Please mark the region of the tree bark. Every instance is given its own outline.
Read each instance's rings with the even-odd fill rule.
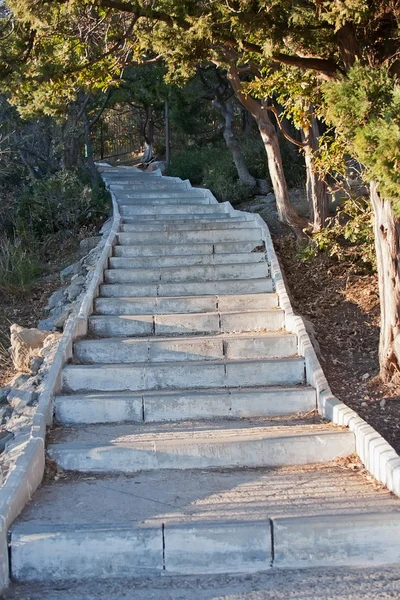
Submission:
[[[381,317],[379,354],[380,374],[383,381],[388,382],[394,378],[399,379],[400,375],[400,219],[394,216],[392,204],[379,196],[376,183],[371,182],[371,198],[374,214],[374,223],[375,243],[377,259]]]
[[[257,188],[257,181],[248,171],[238,138],[235,135],[233,131],[233,123],[234,113],[232,105],[226,102],[221,98],[215,98],[214,103],[219,109],[224,120],[223,135],[226,145],[231,152],[232,156],[238,175],[240,181],[254,188]]]
[[[262,108],[261,103],[247,95],[242,91],[239,76],[236,70],[231,67],[228,75],[236,95],[241,104],[253,115],[259,129],[267,155],[269,172],[276,199],[278,214],[280,221],[290,226],[293,230],[299,241],[304,241],[307,237],[304,231],[307,225],[307,220],[298,213],[294,206],[290,202],[288,189],[284,173],[278,137],[277,133],[269,117],[268,111]]]
[[[94,160],[93,142],[91,135],[91,124],[86,110],[84,110],[82,115],[84,126],[85,135],[86,153],[86,157],[91,178],[93,183],[98,179],[98,174]]]
[[[320,231],[325,225],[329,212],[329,203],[326,183],[319,178],[314,168],[314,163],[313,154],[318,148],[318,135],[319,137],[318,126],[315,117],[312,117],[312,122],[309,128],[303,130],[302,135],[304,144],[303,147],[306,165],[307,181],[306,185],[307,197],[312,214],[313,226],[313,231]]]

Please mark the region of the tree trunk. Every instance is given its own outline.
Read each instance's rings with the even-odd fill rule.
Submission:
[[[308,129],[304,129],[302,133],[304,144],[303,148],[305,157],[307,179],[306,188],[308,201],[311,211],[314,231],[320,231],[325,225],[329,212],[329,203],[327,191],[327,187],[324,181],[319,178],[314,168],[313,152],[318,149],[318,126],[315,118],[312,116],[312,125]]]
[[[388,382],[394,378],[399,379],[400,375],[400,220],[394,216],[392,206],[390,202],[381,198],[378,193],[376,183],[371,182],[371,200],[374,212],[374,223],[375,243],[377,258],[381,316],[379,355],[380,369],[380,374],[383,381]]]
[[[278,137],[277,133],[269,118],[268,111],[263,108],[260,102],[243,93],[239,76],[235,68],[229,69],[229,78],[236,95],[241,104],[253,115],[259,129],[267,155],[269,172],[276,200],[278,215],[281,222],[285,223],[291,227],[299,241],[305,241],[307,237],[303,230],[307,225],[307,220],[298,213],[294,206],[290,202],[288,189],[284,173]]]
[[[94,160],[93,142],[91,135],[91,124],[86,110],[84,110],[82,116],[84,124],[85,135],[86,155],[87,162],[92,181],[93,183],[97,181],[98,177],[98,174]]]
[[[223,135],[226,145],[231,152],[232,156],[238,175],[240,181],[254,188],[257,188],[257,180],[249,173],[238,139],[233,132],[233,123],[234,113],[232,105],[224,102],[221,98],[216,98],[214,103],[220,110],[224,120]]]

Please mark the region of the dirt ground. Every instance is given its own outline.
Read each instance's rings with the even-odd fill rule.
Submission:
[[[378,376],[379,368],[378,358],[379,330],[379,303],[377,277],[373,275],[348,275],[348,268],[325,254],[321,254],[309,261],[303,263],[299,256],[294,238],[290,235],[275,235],[274,242],[288,285],[294,310],[311,322],[314,329],[318,354],[325,373],[334,394],[353,409],[379,432],[400,453],[400,386],[390,385],[383,385]]]
[[[8,349],[10,344],[9,339],[9,326],[14,323],[27,327],[37,327],[39,320],[46,317],[47,313],[44,309],[51,294],[62,285],[60,279],[60,270],[79,259],[79,241],[83,236],[79,238],[70,238],[60,241],[54,242],[42,258],[43,273],[35,284],[25,289],[5,289],[0,287],[0,387],[8,382],[15,373]]]

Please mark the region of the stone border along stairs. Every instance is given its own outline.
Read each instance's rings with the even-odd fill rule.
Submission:
[[[143,174],[132,168],[103,167],[103,177],[113,193],[114,223],[79,314],[68,321],[35,416],[31,440],[0,493],[1,524],[0,547],[0,587],[7,585],[9,570],[16,581],[49,581],[75,578],[136,576],[142,573],[204,573],[266,570],[273,567],[391,564],[400,561],[400,503],[386,491],[375,489],[352,472],[331,467],[330,460],[357,451],[368,470],[398,496],[400,492],[400,458],[378,433],[332,395],[300,317],[294,315],[267,227],[260,216],[234,210],[229,203],[219,204],[208,190],[195,189],[178,179]],[[14,525],[10,526],[40,483],[43,473],[46,426],[53,422],[53,410],[62,427],[52,431],[47,452],[69,474],[64,482],[44,483]],[[309,417],[314,408],[332,424]],[[9,530],[9,567],[6,541]]]

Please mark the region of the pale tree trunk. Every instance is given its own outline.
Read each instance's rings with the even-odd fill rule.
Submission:
[[[238,139],[233,132],[233,123],[234,113],[232,105],[223,101],[221,98],[216,98],[214,103],[220,110],[224,120],[223,135],[226,145],[231,152],[232,156],[238,175],[240,181],[254,188],[258,187],[256,179],[249,173]]]
[[[383,381],[388,382],[395,378],[400,379],[400,220],[394,216],[392,205],[389,201],[381,198],[378,193],[376,183],[371,182],[371,198],[374,214],[374,223],[375,243],[377,259],[381,316],[379,355],[380,369],[380,374]]]
[[[305,159],[307,178],[306,188],[308,201],[311,209],[313,224],[313,231],[320,231],[325,225],[329,212],[329,202],[326,183],[318,177],[314,167],[314,161],[313,154],[318,148],[318,136],[319,138],[318,126],[315,117],[312,117],[312,122],[310,127],[302,131],[303,145]]]
[[[284,173],[278,137],[277,133],[268,115],[268,111],[263,108],[261,103],[242,92],[240,79],[236,69],[230,68],[228,76],[237,97],[243,106],[251,113],[255,120],[259,129],[264,145],[266,151],[270,176],[276,200],[278,215],[281,222],[285,223],[291,227],[299,241],[304,241],[307,237],[303,230],[307,227],[307,220],[299,214],[290,201],[288,189]]]

